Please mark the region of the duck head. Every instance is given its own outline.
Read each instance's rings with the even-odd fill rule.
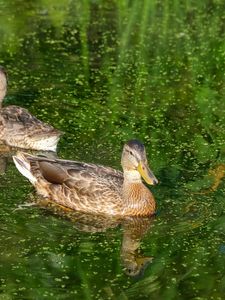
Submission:
[[[124,146],[122,154],[121,163],[122,167],[124,171],[125,172],[129,174],[129,172],[137,175],[137,171],[139,173],[141,177],[145,180],[145,182],[151,185],[154,185],[158,183],[158,181],[151,170],[149,168],[144,145],[139,141],[137,140],[129,140]]]

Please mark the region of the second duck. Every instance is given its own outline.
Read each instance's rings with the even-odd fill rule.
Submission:
[[[7,90],[7,76],[4,68],[0,66],[0,141],[7,145],[12,147],[16,147],[26,149],[40,150],[47,151],[56,151],[57,144],[59,140],[61,133],[60,131],[45,123],[39,120],[34,116],[30,114],[27,110],[21,107],[13,105],[7,106],[2,108],[2,102],[6,94]]]

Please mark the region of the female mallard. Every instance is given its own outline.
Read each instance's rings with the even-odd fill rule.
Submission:
[[[4,70],[0,65],[0,141],[2,141],[6,144],[13,147],[17,147],[26,149],[30,149],[48,151],[56,151],[57,144],[61,135],[60,131],[45,123],[44,123],[33,116],[25,109],[14,105],[2,108],[2,102],[6,94],[7,88],[7,77]]]
[[[123,173],[109,167],[81,162],[57,159],[50,159],[42,157],[37,157],[21,152],[13,157],[16,166],[21,173],[30,180],[40,195],[49,199],[65,207],[79,211],[88,212],[98,214],[106,214],[122,216],[143,216],[155,214],[155,201],[153,196],[147,187],[142,183],[141,176],[149,184],[156,184],[157,180],[151,171],[148,166],[145,149],[143,144],[136,140],[131,140],[124,145],[121,162],[123,170]]]

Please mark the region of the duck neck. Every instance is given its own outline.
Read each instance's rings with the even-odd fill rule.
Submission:
[[[155,210],[155,202],[153,197],[151,193],[145,186],[142,181],[141,177],[138,171],[128,171],[124,170],[124,180],[122,190],[123,197],[124,203],[124,214],[129,215],[151,215]]]
[[[136,170],[124,170],[124,185],[126,185],[142,183],[141,177],[140,173]]]

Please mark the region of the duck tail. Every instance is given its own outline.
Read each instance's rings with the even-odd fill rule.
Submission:
[[[33,185],[35,184],[37,180],[33,175],[31,169],[30,161],[28,160],[27,156],[28,156],[27,154],[22,152],[18,152],[14,157],[13,155],[13,160],[19,172],[29,180]]]

